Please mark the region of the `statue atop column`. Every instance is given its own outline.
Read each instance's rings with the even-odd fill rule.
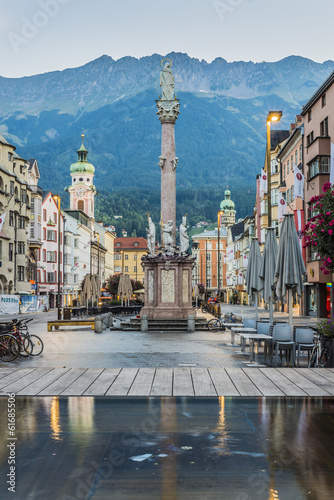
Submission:
[[[189,245],[189,236],[187,232],[188,228],[190,227],[186,225],[186,216],[182,216],[182,222],[179,229],[180,233],[180,252],[181,256],[186,256]]]
[[[154,256],[155,254],[155,247],[156,231],[155,226],[150,216],[148,218],[148,223],[149,227],[150,228],[146,229],[147,235],[147,241],[149,252],[150,255]]]
[[[167,223],[163,224],[162,228],[163,236],[163,241],[164,251],[165,251],[167,255],[173,255],[174,253],[173,238],[173,221],[169,220]]]
[[[174,86],[175,82],[173,74],[171,70],[172,63],[170,59],[165,59],[161,62],[162,65],[163,61],[166,61],[161,72],[160,77],[160,85],[162,88],[162,99],[160,100],[174,100],[174,92],[175,88]]]

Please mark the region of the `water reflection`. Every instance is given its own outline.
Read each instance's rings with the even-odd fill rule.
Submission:
[[[262,398],[254,399],[232,398],[156,398],[136,399],[70,398],[54,397],[50,398],[17,398],[17,484],[16,499],[101,499],[111,498],[157,500],[196,499],[275,500],[298,499],[327,500],[334,498],[334,458],[332,447],[334,428],[334,400],[330,398]],[[0,462],[1,478],[8,474],[7,427],[7,398],[0,398],[0,432],[2,437],[0,449]],[[13,498],[1,484],[0,498]]]

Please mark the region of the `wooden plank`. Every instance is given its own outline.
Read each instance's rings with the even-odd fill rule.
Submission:
[[[269,379],[287,396],[307,396],[306,392],[305,392],[291,381],[290,379],[284,376],[284,370],[281,374],[277,368],[264,368],[260,369],[266,376]]]
[[[149,396],[150,394],[155,373],[155,368],[140,368],[127,396]]]
[[[333,396],[334,394],[334,381],[332,382],[327,378],[325,378],[323,373],[324,369],[317,369],[321,371],[315,372],[311,370],[307,369],[303,369],[302,371],[302,375],[306,378],[312,382],[319,388],[321,388]]]
[[[45,375],[35,381],[28,386],[21,390],[17,392],[17,395],[21,395],[32,396],[37,395],[44,389],[49,385],[59,378],[65,373],[69,371],[69,368],[54,368]],[[42,370],[41,368],[37,370]]]
[[[192,380],[191,373],[189,368],[174,368],[173,387],[173,396],[194,396],[194,390]]]
[[[1,383],[1,379],[8,375],[9,375],[16,372],[21,369],[20,366],[15,366],[17,367],[9,367],[1,368],[0,371],[0,385]]]
[[[138,372],[138,368],[123,368],[114,382],[109,389],[105,395],[108,396],[125,396],[127,395]]]
[[[246,371],[248,376],[254,384],[261,392],[265,396],[282,396],[286,395],[266,376],[266,371],[260,371],[259,368],[250,368]]]
[[[81,375],[87,370],[84,368],[72,368],[62,376],[40,392],[39,395],[56,396],[58,395],[72,383]]]
[[[173,370],[170,368],[156,368],[155,376],[153,382],[150,394],[150,396],[172,396],[173,378]]]
[[[1,378],[0,381],[0,388],[4,387],[10,383],[14,382],[19,379],[26,376],[30,373],[36,370],[36,368],[20,368],[22,369],[12,371],[7,375]]]
[[[224,368],[209,368],[209,372],[214,385],[218,396],[240,396],[240,394],[235,386],[233,382]]]
[[[191,373],[192,377],[195,396],[218,396],[216,391],[213,383],[210,376],[207,368],[191,368]]]
[[[104,395],[112,384],[116,378],[120,371],[120,368],[106,368],[94,381],[83,393],[84,396],[97,396]]]
[[[52,368],[38,368],[33,371],[17,380],[4,387],[3,390],[7,392],[12,392],[19,395],[21,390],[29,390],[29,387],[34,383],[45,377],[48,373],[52,371]]]
[[[284,368],[278,368],[278,372],[279,371],[296,384],[296,385],[310,396],[329,396],[330,394],[326,391],[322,389],[306,378],[301,374],[302,369]]]
[[[76,380],[60,393],[61,395],[68,396],[81,396],[87,389],[96,379],[102,372],[104,370],[101,368],[89,368]]]
[[[226,368],[226,371],[232,380],[234,384],[239,392],[241,396],[262,396],[262,394],[249,378],[242,368]]]
[[[334,371],[331,370],[333,369],[323,368],[310,368],[309,370],[315,373],[317,373],[331,382],[333,382],[334,384]]]

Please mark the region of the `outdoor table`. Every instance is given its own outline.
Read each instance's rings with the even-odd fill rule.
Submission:
[[[237,345],[234,342],[235,335],[233,331],[232,333],[232,327],[234,327],[237,325],[243,328],[243,324],[242,323],[236,324],[238,323],[230,323],[232,322],[226,323],[225,322],[221,325],[230,330],[231,330],[231,343],[226,345],[231,346],[233,347]]]
[[[231,327],[231,345],[233,346],[237,345],[235,343],[235,334],[240,335],[248,333],[255,333],[257,332],[256,328],[249,328],[245,327],[242,325],[238,326],[235,326]]]
[[[254,366],[252,367],[261,366],[266,366],[259,363],[258,362],[258,351],[259,343],[262,341],[270,340],[274,337],[268,335],[255,333],[253,334],[249,334],[241,335],[242,338],[247,338],[251,343],[252,341],[252,345],[250,348],[250,358],[248,363],[247,366]],[[254,362],[253,363],[253,358],[254,354],[255,356]]]

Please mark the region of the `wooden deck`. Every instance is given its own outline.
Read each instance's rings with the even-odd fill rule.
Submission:
[[[232,396],[256,397],[261,396],[274,396],[278,397],[291,396],[310,396],[325,397],[334,396],[334,369],[268,368],[148,368],[88,368],[14,368],[0,367],[0,395],[4,396],[10,393],[14,393],[18,396],[110,396],[114,397],[125,396],[133,397],[146,396],[195,396],[199,397]]]

